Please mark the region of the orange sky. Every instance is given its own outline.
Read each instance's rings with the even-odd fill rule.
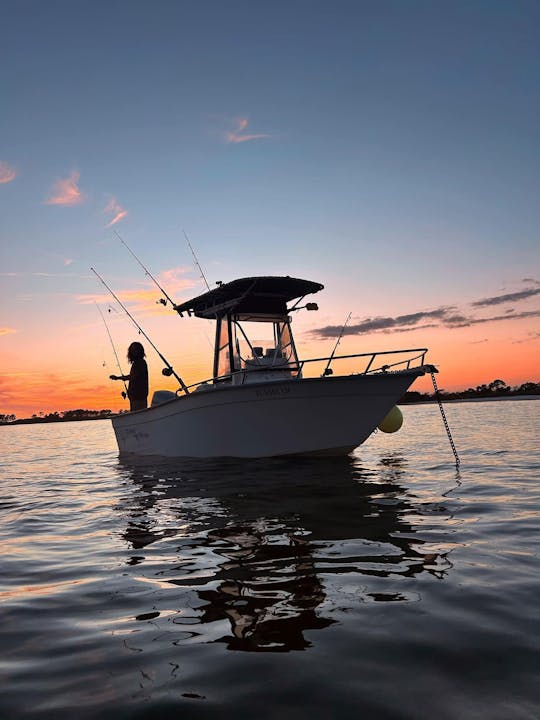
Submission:
[[[331,353],[338,327],[353,313],[339,349],[347,353],[427,345],[431,362],[440,366],[439,386],[452,391],[501,379],[513,385],[539,379],[540,285],[538,118],[540,111],[537,3],[506,3],[503,10],[487,11],[488,3],[446,3],[251,3],[247,14],[242,4],[212,3],[211,21],[206,3],[129,3],[129,27],[123,3],[108,3],[106,17],[99,3],[8,3],[2,14],[2,143],[0,153],[0,413],[23,417],[42,412],[126,407],[109,375],[118,371],[95,300],[105,309],[113,302],[89,270],[94,266],[121,296],[142,326],[188,383],[210,375],[212,328],[188,318],[180,319],[156,303],[160,294],[119,241],[118,231],[178,303],[205,289],[186,239],[187,232],[210,285],[256,275],[294,276],[320,282],[326,287],[316,298],[321,310],[295,318],[296,338],[303,357]],[[107,313],[121,361],[130,342],[140,338],[121,312]],[[146,344],[152,388],[174,388],[174,381],[160,376],[161,362]]]
[[[176,380],[161,376],[162,363],[145,339],[139,335],[122,311],[106,301],[106,296],[96,292],[96,296],[78,295],[63,300],[63,316],[59,315],[59,306],[51,300],[20,316],[21,324],[0,334],[2,373],[0,377],[0,411],[22,417],[77,408],[119,410],[128,406],[120,395],[121,383],[109,381],[108,376],[119,372],[107,334],[94,302],[99,300],[116,347],[124,373],[129,372],[124,350],[136,338],[145,344],[150,372],[150,396],[155,389],[177,389]],[[337,354],[421,347],[430,348],[426,359],[439,367],[438,386],[446,390],[465,389],[500,378],[510,385],[539,380],[538,343],[537,326],[528,317],[508,319],[457,328],[433,327],[402,332],[369,332],[359,336],[343,335]],[[210,376],[214,326],[212,322],[187,317],[181,318],[171,310],[155,303],[159,294],[146,282],[120,292],[122,299],[155,344],[188,385]],[[331,323],[340,324],[339,313],[324,290],[317,297],[320,313],[298,313],[294,323],[298,348],[302,358],[328,356],[334,346],[335,337],[315,338],[312,331]],[[200,282],[179,270],[162,275],[183,299],[201,293]],[[334,373],[361,370],[362,360],[334,363]],[[414,389],[431,391],[431,378],[417,380]],[[520,310],[534,308],[535,296],[521,301]],[[353,314],[350,325],[373,314]],[[323,367],[314,367],[305,374],[318,374]]]

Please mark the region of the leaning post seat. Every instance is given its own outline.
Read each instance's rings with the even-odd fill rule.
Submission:
[[[156,390],[153,394],[151,404],[152,407],[156,406],[177,398],[176,393],[171,391],[165,390]]]

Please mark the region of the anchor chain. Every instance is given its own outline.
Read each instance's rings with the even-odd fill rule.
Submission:
[[[434,371],[430,371],[435,393],[435,396],[437,400],[441,414],[448,438],[455,458],[456,468],[459,468],[460,464],[460,460],[454,443],[450,429],[445,413],[439,391],[435,376]]]

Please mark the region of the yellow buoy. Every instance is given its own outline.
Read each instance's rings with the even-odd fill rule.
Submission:
[[[379,430],[386,433],[393,433],[399,430],[403,423],[403,416],[401,410],[396,406],[394,406],[380,423],[378,426]]]

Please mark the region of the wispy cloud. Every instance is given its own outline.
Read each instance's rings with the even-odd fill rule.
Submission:
[[[68,272],[57,273],[50,272],[38,271],[34,272],[28,274],[32,277],[47,278],[66,278],[70,277],[73,278],[88,279],[90,276],[88,274]]]
[[[159,302],[160,294],[159,290],[148,287],[140,287],[119,290],[115,288],[114,292],[121,302],[132,312],[139,315],[155,314],[159,312],[158,307],[163,310],[162,306]],[[119,308],[113,297],[106,292],[91,293],[76,295],[77,302],[82,305],[95,304],[106,306],[113,312],[117,312],[121,314],[123,311]]]
[[[180,267],[171,268],[163,271],[159,274],[158,279],[162,287],[167,290],[168,294],[173,295],[179,295],[190,288],[190,290],[198,285],[198,280],[194,281],[191,277],[185,277],[192,272],[192,268],[180,266]]]
[[[52,205],[57,205],[70,206],[79,204],[83,202],[84,197],[78,186],[80,175],[78,171],[73,171],[68,178],[58,180],[54,185],[50,196],[45,202],[45,204]]]
[[[411,330],[419,328],[433,327],[433,324],[419,326],[420,321],[427,319],[435,319],[441,321],[447,316],[450,310],[447,308],[439,308],[439,309],[407,315],[392,317],[379,317],[367,318],[357,323],[348,326],[343,329],[343,326],[331,325],[323,327],[312,332],[319,337],[338,337],[341,333],[344,335],[355,335],[366,334],[376,332],[384,332],[400,330]]]
[[[69,273],[65,272],[61,273],[55,273],[40,271],[33,272],[0,272],[0,277],[26,278],[30,277],[47,278],[62,278],[73,277],[83,279],[87,279],[92,276],[87,274],[77,273]]]
[[[539,332],[533,331],[535,332],[529,332],[526,337],[518,340],[514,340],[512,344],[519,344],[526,343],[538,340],[540,340],[540,332]]]
[[[455,306],[444,306],[439,308],[391,317],[368,317],[346,327],[331,325],[313,330],[312,335],[319,337],[337,337],[341,334],[346,335],[357,335],[374,333],[405,332],[440,327],[455,329],[473,326],[487,323],[540,317],[540,310],[534,309],[517,312],[514,308],[502,309],[499,314],[480,316]],[[510,302],[517,303],[525,301],[540,294],[540,289],[529,288],[526,290],[482,299],[470,303],[469,307],[476,309],[482,309]]]
[[[12,334],[17,332],[18,331],[13,328],[7,327],[0,327],[0,336]]]
[[[348,326],[343,331],[342,335],[358,335],[379,332],[387,333],[392,332],[406,332],[437,327],[444,327],[456,329],[491,322],[514,320],[536,317],[540,317],[540,310],[526,311],[520,313],[497,315],[485,317],[475,317],[451,312],[444,308],[423,313],[417,313],[413,316],[406,316],[369,318],[354,325]],[[338,337],[342,330],[342,326],[326,326],[312,331],[312,334],[318,337]],[[418,325],[418,321],[410,322],[405,318],[414,316],[435,317],[439,322]]]
[[[4,161],[0,161],[0,184],[8,183],[14,180],[17,174],[14,168],[11,167],[8,163]]]
[[[105,207],[103,211],[106,215],[112,216],[110,220],[105,227],[107,228],[114,225],[120,221],[128,214],[126,210],[120,206],[117,200],[113,196],[110,200]]]
[[[466,327],[479,324],[483,324],[489,322],[504,321],[538,317],[540,317],[540,310],[533,310],[531,311],[526,311],[518,313],[514,313],[511,315],[506,314],[484,317],[483,318],[467,317],[463,318],[463,322],[453,324],[451,323],[447,324],[451,327]]]
[[[474,307],[485,307],[524,300],[540,294],[540,288],[530,288],[525,290],[507,294],[481,299],[470,304]]]
[[[138,287],[119,290],[113,290],[119,299],[134,312],[145,315],[162,313],[163,309],[160,299],[162,296],[158,288],[152,283],[146,283]],[[186,290],[190,290],[198,285],[198,281],[186,276],[192,269],[180,267],[166,270],[155,276],[158,282],[166,291],[169,296],[179,303],[183,298]],[[113,309],[116,304],[109,294],[103,293],[77,295],[77,301],[81,304],[95,303],[108,305]],[[167,308],[172,307],[167,304]]]
[[[69,266],[74,262],[72,258],[65,258],[63,261],[64,266]]]
[[[146,287],[140,287],[113,291],[123,304],[139,312],[156,303],[159,296],[159,290]],[[116,312],[117,305],[111,295],[106,292],[99,292],[91,294],[81,294],[76,297],[78,303],[85,305],[97,303],[98,304],[110,306],[111,310]],[[119,308],[117,312],[122,312]]]
[[[226,132],[226,141],[229,143],[236,144],[259,139],[267,138],[271,135],[263,133],[246,133],[249,122],[247,118],[240,118],[236,120],[235,128],[233,130]]]
[[[327,337],[337,337],[341,332],[345,335],[355,335],[357,334],[392,330],[401,328],[414,329],[422,320],[431,319],[444,320],[455,308],[444,308],[394,317],[382,317],[368,318],[356,324],[348,325],[343,331],[341,326],[326,326],[315,331],[317,335]]]

